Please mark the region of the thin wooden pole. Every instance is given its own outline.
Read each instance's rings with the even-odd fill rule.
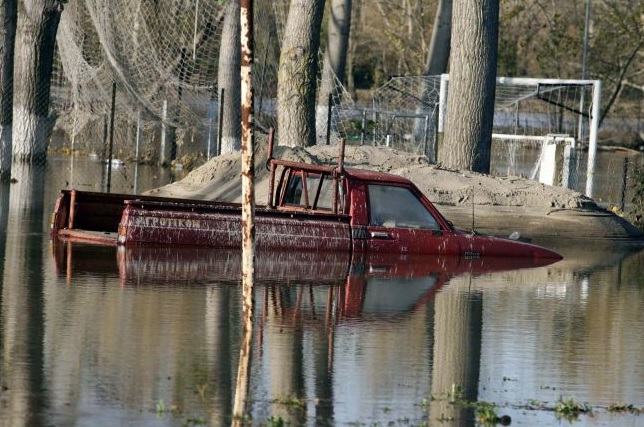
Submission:
[[[113,144],[114,129],[115,111],[115,102],[116,88],[116,84],[114,81],[112,87],[111,112],[110,130],[109,139],[109,152],[107,162],[108,162],[107,185],[107,192],[109,193],[111,189],[111,170],[112,166]]]
[[[327,124],[326,141],[326,145],[330,145],[331,123],[332,115],[333,97],[332,93],[329,93],[328,97]]]
[[[223,119],[225,103],[225,89],[221,88],[220,92],[219,101],[218,124],[218,128],[217,147],[216,151],[217,155],[221,155],[221,148],[223,128]]]
[[[254,254],[255,239],[254,206],[254,111],[252,83],[253,43],[253,0],[240,0],[241,48],[242,137],[241,145],[242,163],[242,292],[243,296],[242,309],[242,338],[233,411],[232,426],[241,425],[244,416],[248,392],[253,330]]]

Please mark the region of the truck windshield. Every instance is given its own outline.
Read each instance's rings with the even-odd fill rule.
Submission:
[[[439,230],[440,226],[436,220],[416,196],[409,188],[387,185],[368,185],[370,225],[388,227],[411,228]]]

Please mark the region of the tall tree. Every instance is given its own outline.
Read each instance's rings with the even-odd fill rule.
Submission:
[[[18,160],[31,162],[45,159],[48,141],[55,119],[49,112],[50,96],[50,85],[54,55],[55,40],[59,22],[65,0],[21,0],[22,7],[19,11],[17,23],[15,75],[22,77],[15,80],[13,135],[13,157]]]
[[[9,179],[11,175],[12,145],[13,99],[13,82],[14,50],[17,16],[17,0],[4,0],[0,8],[0,21],[3,25],[0,29],[0,182]]]
[[[316,116],[317,142],[323,141],[327,131],[329,107],[328,101],[330,94],[332,97],[338,88],[337,82],[344,83],[346,63],[351,22],[352,0],[332,0],[328,22],[327,43],[322,71]],[[334,103],[339,100],[333,99]]]
[[[424,70],[423,73],[426,76],[434,76],[447,73],[449,62],[451,42],[451,34],[452,8],[453,0],[439,0],[433,27]],[[417,110],[420,115],[424,110],[426,115],[430,107],[430,95],[434,86],[426,79],[422,86],[422,103]],[[417,119],[414,123],[414,136],[417,142],[424,141],[427,137],[424,122]],[[436,135],[437,139],[429,143],[429,152],[424,153],[429,157],[430,161],[436,161],[436,155],[437,145],[440,145],[444,134],[442,132]]]
[[[499,0],[455,0],[453,7],[452,37],[449,92],[444,143],[438,150],[438,160],[448,167],[485,173],[489,173],[492,129],[494,110],[494,97],[496,85],[496,72],[499,16]]]
[[[424,73],[426,75],[436,75],[446,73],[448,66],[450,53],[451,39],[452,6],[453,0],[439,0],[438,8],[435,17]]]
[[[228,0],[225,15],[221,39],[219,58],[218,84],[220,98],[223,90],[224,97],[218,101],[223,102],[223,108],[221,144],[221,154],[240,150],[241,143],[241,97],[240,74],[241,61],[240,38],[240,5],[239,0]]]
[[[318,64],[318,52],[319,48],[321,23],[324,9],[324,0],[291,0],[280,57],[278,76],[278,135],[279,145],[294,146],[310,146],[315,144],[315,111]]]

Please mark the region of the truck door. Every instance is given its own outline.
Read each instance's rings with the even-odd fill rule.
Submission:
[[[368,210],[369,222],[367,229],[367,252],[378,253],[440,254],[451,255],[458,254],[458,242],[453,238],[450,230],[444,229],[432,213],[422,202],[417,194],[410,187],[387,184],[368,184],[367,189]]]

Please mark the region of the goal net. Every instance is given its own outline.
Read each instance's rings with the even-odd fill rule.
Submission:
[[[595,80],[565,80],[499,77],[497,81],[495,97],[491,170],[500,175],[514,175],[531,177],[537,167],[554,155],[552,170],[559,176],[552,178],[553,184],[570,186],[592,197],[600,100],[600,82]],[[449,75],[432,76],[395,77],[373,92],[372,108],[356,108],[347,103],[337,106],[348,119],[337,118],[337,131],[350,139],[358,139],[363,143],[392,146],[398,149],[425,155],[435,161],[437,136],[444,131],[447,100],[449,93]],[[561,166],[564,159],[568,165],[563,179]],[[354,107],[351,115],[344,110]]]
[[[493,156],[498,174],[526,176],[526,167],[530,170],[529,177],[551,185],[559,185],[578,190],[592,197],[597,144],[600,100],[600,82],[591,80],[566,80],[523,78],[497,78],[493,132]]]

